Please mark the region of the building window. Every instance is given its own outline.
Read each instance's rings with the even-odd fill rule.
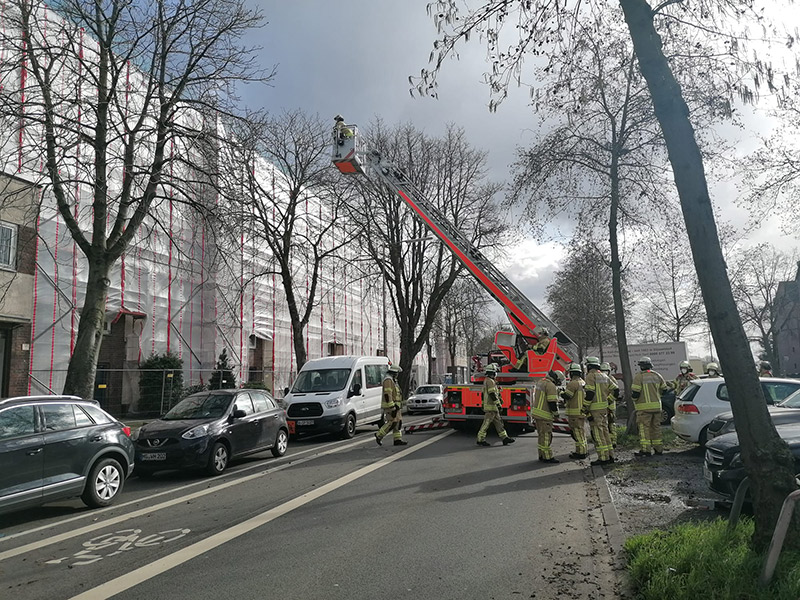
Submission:
[[[17,225],[0,222],[0,268],[15,270],[16,266],[17,227]]]

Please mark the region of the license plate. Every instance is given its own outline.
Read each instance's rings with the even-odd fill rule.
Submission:
[[[705,479],[709,482],[713,482],[713,472],[709,470],[707,466],[704,463],[703,468],[703,474]]]
[[[296,422],[297,426],[309,426],[314,425],[314,420],[297,420]]]
[[[140,457],[142,461],[159,461],[166,460],[167,457],[166,452],[155,452],[151,453],[143,453]]]

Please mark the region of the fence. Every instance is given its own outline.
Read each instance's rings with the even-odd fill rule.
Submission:
[[[185,381],[183,371],[174,369],[97,369],[94,397],[106,411],[117,417],[129,417],[133,415],[152,416],[162,414],[190,394],[205,389],[248,387],[258,387],[278,396],[283,396],[280,385],[289,385],[293,374],[251,369],[247,374],[247,381],[240,381],[231,371],[211,370],[199,371],[194,369],[192,381]],[[31,394],[62,394],[67,371],[30,372]]]

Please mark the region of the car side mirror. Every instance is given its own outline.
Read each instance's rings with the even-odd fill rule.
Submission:
[[[359,383],[354,383],[350,391],[349,396],[355,396],[360,394],[361,392],[361,384]]]
[[[232,413],[232,417],[235,419],[239,419],[243,418],[248,414],[243,410],[239,409],[235,409]]]
[[[290,388],[289,387],[285,387],[283,390],[283,393],[284,397],[288,395],[290,390]]]

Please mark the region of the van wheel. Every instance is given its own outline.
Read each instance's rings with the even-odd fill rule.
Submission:
[[[356,430],[356,420],[354,415],[351,413],[347,415],[345,424],[339,436],[343,439],[350,439],[354,437]]]
[[[119,462],[112,458],[105,458],[98,461],[92,468],[87,479],[84,491],[81,496],[82,501],[89,507],[98,508],[110,505],[122,489],[124,484],[125,475]]]

